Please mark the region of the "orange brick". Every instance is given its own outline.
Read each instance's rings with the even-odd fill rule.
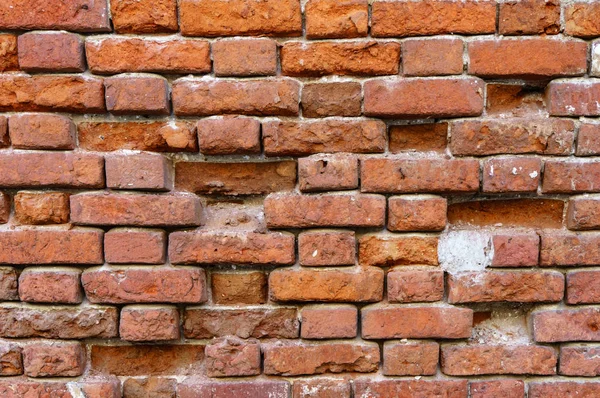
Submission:
[[[402,265],[438,265],[438,257],[437,252],[438,238],[433,236],[387,235],[368,234],[362,236],[359,240],[359,263],[365,265],[385,266]]]
[[[446,221],[447,202],[445,198],[438,197],[416,196],[400,196],[398,197],[390,197],[388,201],[388,229],[391,231],[436,231],[443,230],[446,225]]]
[[[277,70],[277,42],[273,40],[264,38],[266,39],[251,39],[221,40],[212,44],[212,56],[214,64],[215,76],[254,76],[275,75]]]
[[[168,94],[168,83],[164,78],[156,77],[117,76],[105,79],[107,111],[116,114],[148,114],[169,115],[170,109]]]
[[[383,347],[383,374],[387,376],[411,376],[434,375],[437,369],[439,354],[439,344],[434,342],[414,343],[401,343],[390,341],[386,341]]]
[[[69,195],[61,192],[27,192],[21,191],[14,196],[16,221],[21,224],[35,225],[54,224],[63,224],[69,222]]]
[[[19,292],[20,300],[24,302],[43,303],[51,303],[78,304],[82,302],[83,296],[80,281],[81,270],[73,269],[67,269],[45,270],[41,268],[27,268],[19,275]]]
[[[115,30],[119,33],[160,33],[173,32],[178,30],[177,10],[177,0],[111,0],[111,15]]]
[[[106,261],[113,264],[163,264],[166,260],[166,233],[161,230],[140,229],[126,228],[115,228],[107,232],[104,236],[104,249]]]
[[[414,302],[433,302],[442,300],[444,295],[444,275],[443,271],[433,270],[405,270],[396,268],[387,273],[388,301],[393,302],[407,303]]]
[[[571,197],[568,203],[567,216],[567,227],[572,230],[582,230],[597,229],[600,224],[600,216],[598,212],[600,208],[600,200],[597,198],[575,197]]]
[[[576,1],[566,5],[564,10],[565,26],[565,33],[569,35],[587,38],[600,36],[600,21],[597,16],[600,15],[600,5],[594,2]]]
[[[200,152],[206,155],[218,155],[259,153],[261,149],[260,140],[260,131],[261,125],[259,121],[251,118],[236,116],[219,116],[200,120],[197,124],[198,137]]]
[[[440,38],[438,39],[410,39],[403,42],[402,46],[402,56],[403,74],[407,76],[426,76],[462,74],[463,70],[463,40],[452,38]]]
[[[430,152],[445,153],[447,145],[448,123],[430,123],[428,124],[406,125],[394,125],[389,127],[389,149],[391,153],[412,152]]]
[[[177,308],[173,307],[159,307],[149,306],[131,305],[123,307],[120,314],[119,332],[121,340],[132,341],[144,341],[171,340],[179,338],[179,313]]]
[[[533,337],[536,342],[548,343],[576,341],[598,341],[600,338],[600,329],[596,327],[600,321],[600,310],[597,308],[579,308],[581,309],[559,310],[548,310],[535,312],[532,314],[533,330]],[[568,324],[568,327],[563,326]]]
[[[115,189],[135,190],[137,189],[155,191],[167,191],[173,188],[173,173],[171,161],[165,157],[159,154],[117,155],[112,154],[105,157],[105,166],[107,187]]]
[[[499,14],[498,21],[500,34],[505,35],[542,34],[557,34],[561,29],[560,14],[561,12],[560,1],[556,0],[523,0],[519,1],[513,0],[505,3],[499,3]]]
[[[334,190],[345,190],[358,188],[358,161],[357,157],[346,154],[334,154],[328,155],[321,154],[299,159],[298,160],[299,189],[304,192]]]
[[[305,6],[306,30],[307,38],[311,39],[328,38],[350,38],[367,36],[369,19],[368,10],[368,0],[346,0],[341,2],[336,0],[309,0]]]
[[[357,333],[358,312],[356,307],[348,305],[340,305],[336,306],[304,306],[301,313],[301,337],[305,339],[333,339],[352,338],[356,337]]]
[[[0,72],[4,72],[13,71],[19,70],[18,49],[17,36],[12,34],[0,34]]]
[[[250,272],[222,273],[211,273],[211,288],[213,301],[215,304],[228,305],[239,305],[264,304],[267,300],[267,277],[264,272],[254,271]]]
[[[298,239],[298,251],[301,265],[306,266],[329,266],[354,265],[356,254],[356,244],[354,232],[316,231],[307,231],[299,234]]]
[[[74,149],[75,145],[75,126],[70,118],[61,115],[43,114],[17,114],[10,117],[9,122],[9,132],[11,141],[14,148],[25,149]]]
[[[301,103],[303,116],[311,118],[334,116],[358,116],[361,114],[362,94],[361,84],[357,82],[335,82],[331,83],[315,83],[305,84],[302,89],[302,94]]]
[[[501,193],[510,192],[536,192],[540,184],[542,162],[540,158],[526,157],[521,157],[517,158],[492,158],[485,161],[483,167],[483,183],[482,188],[483,192]]]
[[[23,348],[23,364],[25,376],[34,377],[73,377],[82,375],[86,366],[86,359],[87,353],[84,345],[77,342],[48,342],[41,341],[27,344]]]
[[[595,265],[600,262],[600,235],[595,233],[579,234],[564,232],[548,232],[541,235],[540,260],[540,265],[545,266],[584,266]]]

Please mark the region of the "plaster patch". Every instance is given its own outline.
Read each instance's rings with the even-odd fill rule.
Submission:
[[[440,236],[438,247],[438,259],[442,269],[452,275],[464,272],[485,270],[485,268],[491,265],[493,259],[494,253],[491,234],[483,231],[464,230],[466,231],[451,231]]]

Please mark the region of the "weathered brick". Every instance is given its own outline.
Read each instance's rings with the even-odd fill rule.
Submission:
[[[375,372],[378,368],[380,357],[379,347],[373,343],[356,344],[352,343],[330,343],[326,344],[300,344],[278,345],[263,345],[264,361],[264,373],[270,375],[279,375],[288,376],[317,374],[329,372],[335,373],[346,372]]]
[[[4,72],[13,71],[19,70],[18,47],[17,36],[12,34],[0,34],[0,72]]]
[[[139,398],[143,397],[164,398],[170,398],[175,397],[177,382],[175,378],[149,376],[151,377],[139,378],[127,378],[123,384],[123,398]]]
[[[211,273],[211,288],[213,303],[225,305],[239,305],[262,304],[266,303],[267,299],[267,277],[264,272],[256,271],[242,273],[238,272],[234,273]]]
[[[170,234],[169,251],[169,259],[174,264],[213,264],[217,263],[226,264],[293,264],[295,260],[294,246],[295,240],[293,235],[286,233],[231,232],[221,231],[191,232],[178,231]]]
[[[407,40],[402,43],[402,60],[403,74],[406,76],[427,76],[454,75],[463,73],[463,42],[461,39],[449,38],[438,38],[436,39],[411,39]]]
[[[430,152],[445,153],[447,145],[448,123],[428,123],[430,124],[406,125],[398,125],[390,126],[389,131],[389,151],[393,153],[410,152]]]
[[[600,36],[600,22],[598,18],[600,14],[600,5],[594,2],[580,1],[576,1],[565,5],[564,12],[565,23],[564,27],[565,33],[569,35],[587,38]]]
[[[600,125],[596,124],[590,124],[586,123],[580,125],[578,134],[576,154],[578,156],[587,156],[600,155]]]
[[[536,342],[548,343],[553,342],[584,341],[600,341],[600,309],[596,308],[580,308],[582,309],[564,310],[551,310],[534,312],[532,315],[533,323],[533,336]]]
[[[379,79],[367,80],[364,84],[364,115],[391,118],[430,118],[472,116],[480,115],[483,110],[483,81],[477,78],[399,78],[384,80]],[[381,1],[376,4],[386,4]]]
[[[159,33],[174,32],[178,30],[177,5],[176,0],[111,0],[111,17],[116,31],[120,33]]]
[[[409,265],[419,264],[424,265],[438,265],[438,260],[437,250],[438,242],[438,237],[429,236],[394,235],[396,234],[384,235],[371,234],[362,236],[359,240],[359,263],[362,265],[382,266]]]
[[[444,275],[443,271],[435,270],[404,270],[396,268],[387,273],[387,278],[388,300],[392,302],[408,303],[413,302],[429,302],[442,301],[444,294]]]
[[[358,116],[361,114],[362,92],[361,83],[348,81],[349,82],[313,83],[305,84],[302,89],[301,105],[303,116],[310,118],[317,118],[331,116]]]
[[[121,339],[128,341],[145,341],[168,340],[179,339],[180,335],[179,330],[179,312],[177,308],[173,307],[163,307],[131,305],[123,307],[120,314],[119,333]]]
[[[548,103],[548,112],[553,116],[600,116],[600,110],[600,80],[596,79],[573,79],[569,80],[561,80],[550,82],[546,89],[546,99]]]
[[[206,279],[204,270],[197,268],[173,267],[146,267],[129,267],[89,268],[85,270],[81,277],[84,290],[89,301],[93,303],[110,303],[114,304],[129,303],[198,303],[206,301],[207,297]]]
[[[438,197],[416,196],[400,196],[398,197],[390,197],[388,201],[388,230],[393,231],[439,231],[444,229],[446,225],[446,220],[447,202],[445,198]]]
[[[0,223],[2,224],[7,223],[10,217],[11,213],[11,200],[10,196],[6,193],[2,192],[0,192]]]
[[[10,140],[8,132],[8,118],[4,116],[0,116],[0,148],[10,146]]]
[[[383,347],[383,374],[387,376],[411,376],[434,375],[437,369],[439,354],[439,344],[434,342],[412,343],[406,343],[391,341],[386,341]]]
[[[572,396],[579,397],[592,398],[600,393],[600,383],[588,381],[584,382],[533,382],[528,384],[528,398],[559,398]]]
[[[289,397],[290,391],[290,385],[288,381],[272,380],[263,380],[241,381],[237,382],[233,381],[221,382],[196,380],[192,377],[178,384],[177,391],[178,398],[194,398],[211,394],[220,397],[259,398],[285,398]]]
[[[277,72],[277,42],[273,40],[264,38],[258,38],[255,39],[219,40],[212,44],[212,57],[214,64],[215,76],[258,76],[275,75]]]
[[[207,375],[210,377],[252,376],[261,374],[261,350],[260,345],[257,341],[249,340],[244,340],[234,337],[229,337],[211,341],[205,348]]]
[[[172,100],[175,114],[181,116],[197,116],[225,114],[237,114],[263,116],[292,116],[299,114],[299,98],[300,84],[295,80],[284,78],[242,81],[224,80],[204,80],[184,78],[172,82]]]
[[[600,208],[600,201],[598,198],[576,197],[571,197],[568,203],[567,216],[567,227],[572,230],[582,230],[597,229],[600,224],[600,217],[597,213]]]
[[[55,224],[63,224],[68,222],[69,218],[69,195],[61,192],[30,192],[20,191],[14,197],[16,221],[21,224],[32,225]]]
[[[502,380],[496,380],[473,382],[469,382],[471,398],[500,398],[508,396],[516,398],[525,398],[525,386],[523,381],[517,380],[504,379]]]
[[[300,379],[294,380],[293,385],[292,396],[295,398],[351,398],[351,387],[350,383],[342,379],[318,378],[310,378],[308,379]]]
[[[600,303],[600,272],[596,271],[576,271],[567,273],[566,284],[567,282],[566,302],[569,304],[589,304]]]
[[[309,0],[305,6],[306,32],[307,38],[311,39],[334,38],[350,38],[367,36],[369,19],[368,10],[368,4],[367,0],[349,0],[341,2],[334,0]]]
[[[49,397],[72,398],[68,386],[65,382],[44,382],[18,378],[19,379],[6,379],[6,381],[0,381],[0,393],[3,397],[10,398],[17,398],[33,396],[34,397]]]
[[[71,220],[74,224],[87,225],[119,225],[142,226],[189,226],[200,225],[202,208],[199,198],[190,196],[176,195],[163,195],[141,194],[136,195],[84,193],[70,196]]]
[[[314,195],[280,194],[268,195],[264,202],[265,216],[268,228],[300,228],[323,227],[375,227],[384,225],[386,204],[384,196],[376,195],[352,194],[328,194]]]
[[[518,158],[492,158],[485,161],[483,165],[483,176],[482,191],[493,193],[522,192],[537,192],[540,183],[542,163],[541,159],[532,157],[520,157]]]
[[[505,35],[544,34],[557,34],[561,29],[560,14],[561,12],[560,1],[554,0],[525,0],[519,1],[514,0],[504,3],[499,3],[498,29],[500,34]]]
[[[326,306],[319,305],[319,306],[304,306],[301,313],[301,337],[305,339],[329,339],[352,338],[356,337],[357,333],[358,312],[356,307],[348,305]]]
[[[587,162],[582,160],[563,161],[559,160],[545,160],[544,174],[542,184],[542,191],[545,193],[566,193],[589,192],[600,192],[600,162],[591,161]]]
[[[559,374],[569,376],[581,376],[594,377],[600,375],[600,348],[597,346],[581,346],[577,347],[567,346],[562,346],[560,350],[560,361]]]
[[[117,115],[126,114],[147,114],[166,115],[170,114],[170,110],[168,90],[168,83],[163,77],[143,77],[132,75],[122,76],[111,77],[104,80],[105,85],[107,110],[112,113]]]
[[[347,154],[319,154],[304,158],[298,159],[299,189],[304,192],[335,190],[345,190],[358,188],[358,157]]]
[[[17,346],[17,345],[7,341],[0,341],[0,376],[14,376],[23,374],[22,351],[21,347]]]
[[[435,397],[462,398],[467,396],[468,392],[468,384],[467,380],[397,380],[393,379],[381,380],[370,378],[358,379],[354,382],[354,397],[382,398],[391,397]]]
[[[383,294],[384,274],[383,270],[369,267],[348,270],[328,269],[323,270],[315,269],[278,269],[271,272],[269,276],[269,291],[271,299],[275,301],[311,301],[334,302],[373,302],[381,300]]]
[[[106,262],[116,264],[163,264],[166,260],[166,233],[161,230],[124,228],[115,228],[104,234],[104,250]]]
[[[470,337],[473,320],[473,311],[467,308],[445,307],[416,307],[391,306],[387,307],[366,307],[361,310],[362,338],[367,339],[419,338],[432,338],[457,339]]]
[[[8,125],[11,142],[14,148],[25,149],[71,149],[75,148],[75,126],[70,118],[61,115],[37,114],[18,114],[10,117]]]
[[[186,307],[185,312],[183,330],[186,338],[201,339],[233,335],[244,339],[251,338],[274,338],[293,339],[299,337],[299,323],[297,317],[297,311],[295,307],[284,307],[270,308],[266,307],[247,309],[215,309]]]
[[[20,300],[24,302],[47,303],[80,304],[83,300],[83,296],[80,281],[81,270],[76,269],[60,268],[49,270],[42,268],[27,268],[19,275],[19,292]]]
[[[506,233],[495,234],[492,238],[492,242],[494,250],[494,255],[491,266],[496,267],[511,267],[534,266],[538,264],[540,241],[540,237],[535,233],[520,233],[508,232]]]
[[[561,232],[543,233],[541,236],[540,261],[540,265],[545,266],[582,266],[595,265],[600,263],[600,235],[594,233],[580,234]]]
[[[356,244],[354,231],[307,231],[299,234],[298,239],[298,251],[300,264],[304,266],[329,266],[354,265],[356,254]]]
[[[20,69],[30,72],[83,72],[86,68],[83,50],[83,42],[79,35],[63,32],[46,32],[42,33],[30,32],[19,36],[18,41],[18,52]]]
[[[19,301],[18,286],[18,279],[19,275],[16,269],[12,267],[0,267],[0,301]]]
[[[155,191],[167,191],[171,189],[173,185],[173,172],[170,160],[163,156],[158,154],[136,154],[118,155],[112,154],[105,157],[106,184],[107,182],[107,188],[133,190],[137,189]]]
[[[117,398],[121,397],[121,382],[117,377],[113,376],[101,375],[103,376],[93,376],[85,377],[74,383],[69,384],[70,388],[76,393],[83,393],[88,398]]]
[[[537,87],[533,85],[519,84],[493,83],[488,83],[486,86],[486,110],[488,115],[514,117],[518,117],[531,116],[531,114],[538,114],[545,115],[547,114],[545,97],[543,88]]]
[[[41,341],[27,344],[23,348],[23,363],[25,376],[34,377],[72,377],[82,375],[85,369],[86,363],[86,351],[85,346],[80,343],[68,342],[56,342]]]
[[[250,118],[235,116],[220,116],[216,117],[202,119],[197,123],[197,127],[200,152],[206,155],[218,155],[259,153],[261,151],[260,142],[260,130],[261,126],[260,122],[254,119]]]

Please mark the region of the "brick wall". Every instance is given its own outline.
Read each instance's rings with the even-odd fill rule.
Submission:
[[[545,0],[1,0],[0,9],[0,396],[11,398],[193,398],[380,398],[411,397],[488,398],[599,398],[600,392],[600,313],[600,196],[600,74],[600,1]]]

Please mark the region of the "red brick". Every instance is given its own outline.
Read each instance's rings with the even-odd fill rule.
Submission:
[[[367,80],[364,84],[364,114],[368,116],[391,118],[429,118],[475,116],[480,115],[483,110],[483,81],[477,78],[398,78],[386,80]],[[406,4],[423,4],[408,2]]]
[[[0,301],[19,301],[18,288],[18,279],[19,275],[16,269],[11,267],[0,267]]]
[[[483,176],[482,191],[493,193],[522,192],[537,192],[541,178],[541,171],[542,163],[541,159],[532,157],[521,157],[517,158],[492,158],[485,161],[483,165]]]
[[[275,75],[277,71],[277,42],[273,40],[264,38],[258,38],[256,39],[220,40],[212,43],[212,57],[214,64],[215,76],[256,76]]]
[[[72,377],[82,375],[85,369],[86,363],[86,351],[85,346],[80,343],[39,341],[39,342],[26,344],[23,348],[23,362],[25,375],[32,377]]]
[[[594,2],[576,1],[575,2],[567,4],[564,9],[565,27],[564,26],[565,33],[569,35],[587,38],[600,36],[600,21],[597,16],[600,15],[600,5]]]
[[[522,84],[490,83],[486,85],[486,109],[488,115],[518,117],[530,116],[532,114],[546,115],[547,113],[544,92],[544,88]]]
[[[268,375],[279,375],[286,376],[320,374],[330,372],[334,373],[347,372],[372,372],[377,371],[380,358],[379,347],[373,343],[356,344],[352,343],[329,343],[323,344],[263,345],[264,361],[264,372]]]
[[[14,376],[23,374],[22,353],[22,349],[16,345],[7,341],[0,341],[0,376]]]
[[[86,377],[77,382],[69,384],[76,393],[81,392],[88,398],[117,398],[121,397],[121,382],[116,376],[105,376],[90,377]]]
[[[83,149],[106,152],[122,149],[141,150],[157,152],[196,152],[198,148],[194,126],[184,121],[178,122],[152,122],[148,123],[130,122],[102,122],[82,123],[78,125],[79,146]]]
[[[555,348],[542,346],[520,345],[448,345],[441,348],[441,364],[442,372],[448,375],[459,376],[495,374],[516,374],[551,375],[556,374],[556,369],[558,358]]]
[[[449,38],[438,38],[436,39],[410,39],[403,42],[402,57],[403,74],[407,76],[420,76],[451,75],[462,74],[463,70],[463,42],[461,39]]]
[[[61,192],[25,192],[21,191],[16,194],[14,198],[15,206],[15,217],[17,222],[21,224],[39,225],[50,224],[63,224],[68,222],[69,218],[69,195]]]
[[[158,77],[118,76],[105,79],[106,100],[107,110],[112,113],[117,115],[126,114],[147,114],[166,115],[170,114],[170,109],[168,91],[168,83],[164,78]]]
[[[76,269],[60,268],[49,270],[42,268],[27,268],[20,274],[19,281],[19,292],[20,300],[24,302],[45,303],[79,304],[83,301],[83,296],[80,281],[81,270]]]
[[[600,82],[595,79],[574,79],[572,80],[562,80],[550,82],[546,89],[546,99],[548,103],[548,110],[551,116],[600,116],[600,106],[596,105],[600,102]]]
[[[438,265],[438,260],[437,250],[438,242],[438,238],[434,236],[422,236],[400,235],[391,234],[389,235],[363,235],[359,240],[359,263],[362,265],[383,266],[406,265]]]
[[[269,228],[300,228],[323,227],[375,227],[384,225],[385,217],[385,197],[378,195],[350,194],[325,194],[317,195],[279,194],[270,194],[264,201],[266,223]]]
[[[545,266],[582,266],[595,265],[600,263],[600,235],[595,233],[581,234],[562,232],[546,233],[541,235],[540,265]]]
[[[299,234],[298,239],[298,251],[300,264],[304,266],[329,266],[354,265],[356,254],[356,246],[355,235],[353,231],[307,231]]]
[[[0,232],[0,245],[3,249],[0,253],[0,263],[19,264],[103,264],[102,244],[103,232],[97,229],[77,228],[68,230],[48,229],[20,229],[8,230]]]
[[[137,154],[117,155],[113,154],[105,157],[106,182],[108,188],[117,189],[136,190],[134,189],[146,190],[167,191],[173,188],[173,172],[170,160],[163,156],[158,154]]]
[[[529,383],[528,396],[530,398],[554,398],[571,397],[592,398],[600,394],[600,383],[588,381],[582,382],[566,382],[533,382]]]
[[[521,38],[515,39],[510,38],[502,39],[486,39],[470,42],[468,46],[469,61],[468,70],[469,74],[488,77],[541,78],[564,76],[579,76],[585,74],[587,70],[587,60],[588,48],[587,43],[577,40],[571,40],[548,38]],[[522,57],[526,53],[528,57]]]
[[[295,240],[293,235],[286,233],[271,232],[267,233],[249,232],[206,231],[198,232],[190,232],[178,231],[170,234],[169,251],[169,259],[174,264],[257,264],[293,264],[295,260],[294,246]]]
[[[340,2],[335,0],[309,0],[305,6],[306,32],[307,38],[311,39],[328,38],[350,38],[367,36],[369,19],[368,10],[368,4],[367,0],[352,0]]]
[[[63,32],[46,32],[40,33],[34,32],[30,32],[19,36],[18,41],[18,52],[20,69],[30,72],[83,72],[86,68],[83,50],[83,42],[79,35]]]
[[[300,36],[302,32],[302,20],[300,0],[236,0],[232,1],[226,0],[182,0],[179,5],[181,33],[186,36],[235,36],[256,35],[279,36]]]
[[[260,344],[256,341],[251,341],[244,340],[234,337],[230,337],[211,341],[205,348],[207,375],[210,377],[252,376],[261,374],[261,353]]]
[[[414,343],[402,343],[391,341],[386,341],[383,347],[383,374],[387,376],[410,376],[435,375],[437,369],[439,354],[439,344],[434,342]]]
[[[580,125],[577,142],[576,156],[587,156],[600,155],[600,125],[596,124],[590,124],[586,123]]]
[[[119,335],[122,340],[131,341],[145,341],[168,340],[179,339],[180,335],[179,330],[180,325],[178,308],[172,307],[161,307],[132,305],[133,306],[126,306],[122,309],[120,314]]]
[[[358,188],[358,157],[347,154],[319,154],[304,158],[298,159],[299,189],[304,192],[335,190],[345,190]]]
[[[167,244],[165,231],[159,230],[124,228],[118,228],[108,231],[104,236],[104,249],[106,262],[116,264],[163,264],[166,260],[166,248]]]
[[[219,397],[260,398],[285,398],[289,397],[290,391],[290,385],[288,381],[272,380],[232,381],[220,382],[206,381],[199,379],[190,378],[178,384],[177,391],[178,398],[195,398],[199,396],[210,396],[209,394]]]
[[[385,148],[386,127],[382,121],[376,120],[343,121],[339,120],[325,120],[321,121],[304,122],[288,121],[272,121],[263,123],[263,142],[266,156],[281,156],[288,155],[296,156],[324,152],[382,153]]]
[[[589,304],[600,303],[600,272],[596,271],[578,271],[567,273],[567,285],[566,302],[569,304]]]
[[[105,113],[103,80],[81,75],[36,75],[32,76],[24,74],[5,74],[0,76],[0,111],[6,112],[41,111],[82,113]]]
[[[369,267],[348,270],[330,269],[278,269],[271,272],[269,276],[269,290],[271,299],[275,301],[303,301],[340,302],[371,302],[380,301],[383,295],[384,275],[383,270]]]
[[[575,197],[571,197],[568,203],[567,216],[567,227],[572,230],[582,230],[597,229],[600,224],[600,217],[597,213],[600,208],[600,202],[597,198]]]
[[[514,119],[506,121],[495,119],[488,120],[455,122],[451,126],[452,138],[450,148],[453,154],[461,156],[468,155],[482,156],[497,154],[517,154],[528,153],[554,155],[568,155],[572,153],[575,133],[575,126],[572,120],[552,119],[531,119]]]
[[[243,81],[223,80],[204,80],[183,78],[173,82],[172,89],[172,98],[174,111],[177,116],[199,116],[225,114],[237,114],[261,116],[293,116],[299,114],[299,98],[300,84],[296,81],[288,78],[268,79]]]
[[[390,126],[389,131],[389,150],[391,153],[412,152],[429,152],[445,153],[447,145],[448,123],[428,123],[430,124],[406,125],[400,125]]]
[[[330,339],[353,338],[357,336],[357,325],[358,315],[357,308],[349,305],[329,306],[318,305],[318,306],[304,306],[301,313],[301,337],[305,339]]]
[[[362,100],[362,88],[360,83],[349,81],[347,82],[317,83],[308,83],[303,86],[301,102],[303,116],[309,118],[317,118],[331,116],[359,116],[362,112],[361,108]]]
[[[416,196],[400,196],[398,197],[390,197],[388,201],[388,230],[393,231],[440,231],[444,229],[446,225],[446,221],[447,202],[445,198],[438,197]]]
[[[382,398],[391,397],[433,397],[462,398],[467,397],[468,391],[468,384],[467,380],[398,380],[394,379],[378,380],[371,378],[357,379],[354,383],[354,397]]]
[[[127,267],[89,268],[85,270],[81,277],[88,300],[93,303],[110,303],[114,304],[129,303],[199,303],[207,300],[206,278],[204,271],[198,268],[173,267],[147,267]]]
[[[525,398],[525,389],[524,382],[520,380],[511,380],[508,379],[504,380],[495,380],[475,382],[470,382],[470,393],[472,398],[503,398],[508,396],[516,398]]]
[[[536,342],[549,343],[558,342],[581,341],[600,341],[600,309],[596,308],[580,308],[582,309],[564,310],[557,310],[539,311],[532,314],[533,324],[533,336]]]
[[[300,379],[294,380],[292,394],[293,398],[351,398],[351,386],[349,382],[340,379],[318,378],[310,378],[308,379]]]
[[[251,272],[217,273],[211,273],[211,288],[213,303],[224,305],[240,305],[263,304],[267,302],[267,277],[264,272],[256,271]]]
[[[177,6],[177,0],[111,0],[111,15],[115,30],[119,33],[157,33],[174,32],[178,30]]]
[[[18,50],[17,37],[16,35],[8,34],[0,34],[0,72],[16,71],[19,70]]]
[[[560,1],[554,0],[527,0],[521,1],[513,0],[505,3],[499,3],[498,29],[500,34],[505,35],[544,34],[555,34],[559,33],[561,29],[560,14],[561,12]]]
[[[429,302],[442,301],[444,294],[444,275],[443,271],[435,270],[412,270],[392,269],[387,275],[388,301],[393,302],[407,303],[414,302]]]
[[[387,157],[385,158],[366,158],[361,161],[361,191],[366,192],[397,193],[426,193],[433,192],[448,193],[477,192],[479,188],[479,161],[471,159],[451,159],[437,158],[425,159],[406,157]]]
[[[71,214],[72,223],[83,225],[118,225],[141,226],[189,226],[200,225],[202,208],[199,198],[190,196],[176,195],[160,195],[144,194],[128,195],[124,194],[90,193],[85,193],[70,196]]]
[[[220,116],[212,118],[206,118],[198,121],[197,125],[198,137],[200,152],[206,155],[252,154],[261,153],[260,136],[260,130],[261,126],[260,122],[254,119],[250,118],[235,116]]]
[[[44,2],[43,6],[36,0],[7,0],[0,3],[0,14],[1,18],[0,29],[21,30],[48,29],[61,29],[80,32],[103,32],[111,30],[108,15],[107,1],[93,1],[79,0],[67,2],[60,0],[49,0]]]
[[[244,339],[251,337],[256,338],[274,338],[293,339],[299,337],[299,323],[297,317],[297,311],[295,307],[284,307],[270,308],[264,306],[260,308],[244,309],[232,309],[186,308],[183,327],[185,338],[200,339],[229,336],[237,336]]]
[[[10,117],[9,122],[9,132],[11,141],[14,148],[25,149],[71,149],[75,148],[75,126],[70,118],[61,115],[43,114],[18,114]]]
[[[494,267],[511,267],[534,266],[538,264],[540,241],[539,235],[535,233],[517,233],[509,232],[505,233],[496,234],[492,237],[492,241],[494,250],[494,255],[491,266]]]
[[[129,72],[181,73],[207,73],[211,71],[210,46],[207,41],[197,40],[169,39],[153,39],[149,37],[140,38],[123,36],[109,36],[111,37],[90,38],[86,40],[85,47],[88,65],[92,73],[109,74]]]
[[[161,398],[170,398],[175,397],[177,382],[175,378],[159,377],[152,376],[144,378],[127,378],[123,384],[123,397],[128,398],[146,397]]]
[[[427,0],[416,2],[403,0],[401,1],[373,2],[372,7],[371,33],[374,37],[415,36],[434,35],[447,33],[466,34],[477,34],[494,33],[496,22],[496,4],[492,1],[475,1],[471,0],[458,2],[454,1],[441,1]]]
[[[73,398],[66,382],[52,382],[32,381],[27,379],[17,378],[15,379],[6,379],[6,381],[0,381],[0,395],[6,398],[36,397],[46,397]]]
[[[0,336],[14,338],[40,337],[57,339],[111,338],[117,336],[118,326],[118,313],[116,308],[100,306],[83,306],[79,307],[67,306],[50,306],[44,307],[5,303],[0,305]]]
[[[547,160],[545,163],[542,190],[545,193],[565,193],[588,192],[600,192],[600,162],[591,161],[587,162],[582,160],[565,161],[557,160]]]
[[[416,307],[391,306],[387,307],[366,307],[361,310],[362,338],[367,339],[419,338],[432,338],[457,339],[470,337],[473,320],[473,311],[467,308],[445,307]]]
[[[589,377],[600,376],[600,348],[596,346],[582,346],[578,347],[562,346],[560,350],[560,363],[559,374],[569,376],[584,376]]]

